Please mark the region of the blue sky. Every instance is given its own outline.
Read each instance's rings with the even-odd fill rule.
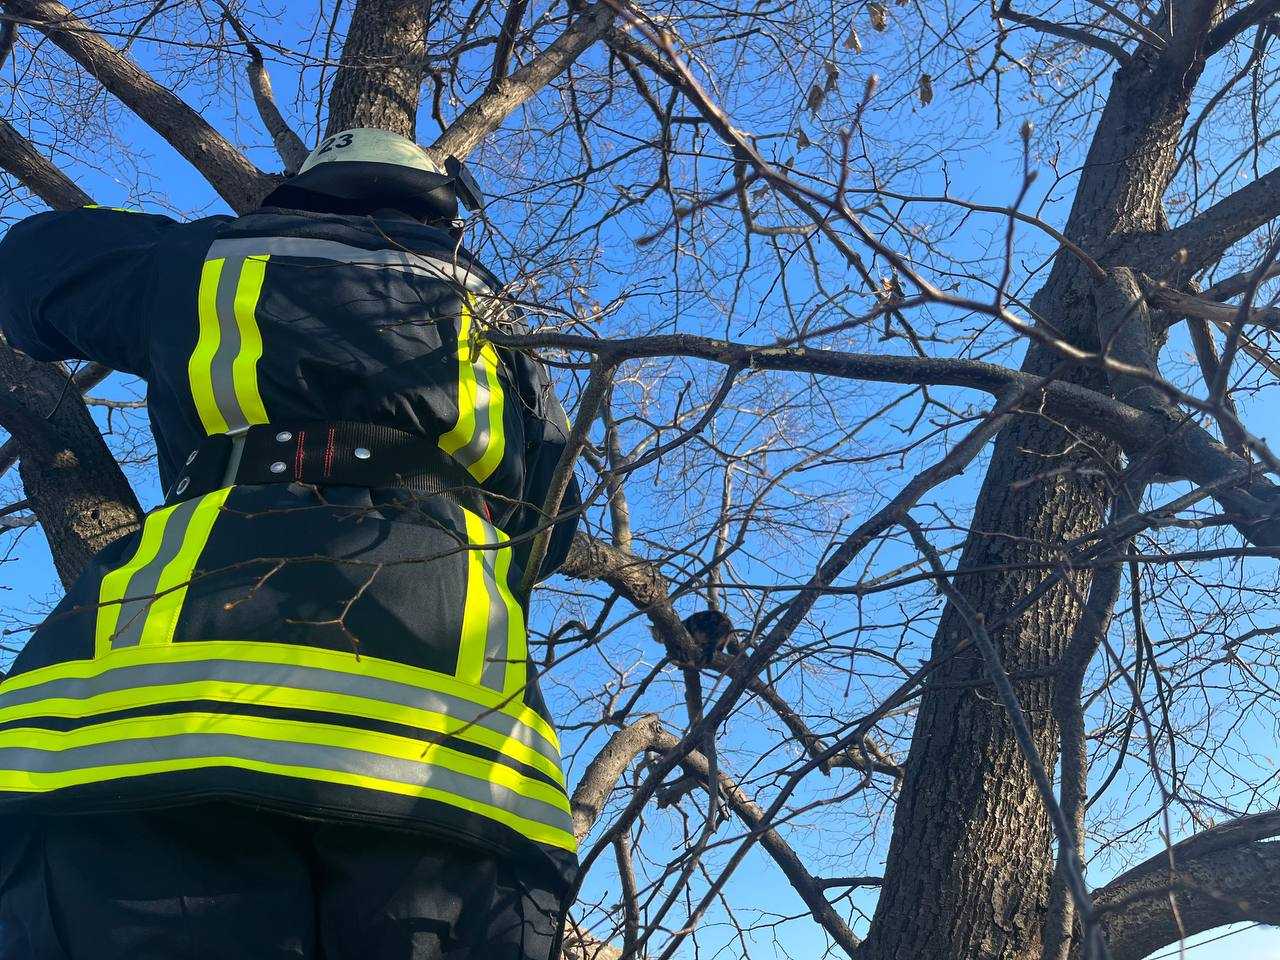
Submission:
[[[991,116],[976,111],[961,121],[972,124],[971,138],[985,142],[985,149],[966,153],[967,160],[952,164],[947,171],[952,192],[983,202],[1001,204],[1011,201],[1020,168],[1020,146],[1016,123],[1008,121],[998,128]],[[160,192],[167,197],[169,209],[186,215],[224,211],[206,184],[162,141],[143,126],[124,116],[116,126],[119,138],[147,155],[148,195],[143,205],[151,206]],[[56,579],[37,532],[23,536],[14,561],[0,566],[0,583],[10,615],[35,612],[57,597]],[[751,908],[787,914],[803,910],[776,872],[757,854],[752,855],[730,885],[730,898]],[[1191,960],[1225,960],[1229,958],[1280,958],[1280,933],[1255,927],[1186,951]],[[81,183],[100,203],[137,205],[139,200],[128,177],[120,179],[72,165]],[[936,112],[925,117],[913,109],[902,110],[903,137],[917,143],[940,121]],[[787,927],[786,953],[811,955],[820,942],[813,930],[796,923]],[[618,246],[618,263],[627,261],[639,233],[629,224],[620,223],[606,231],[605,238]],[[971,500],[982,470],[976,468],[938,493],[938,499]],[[1044,201],[1043,216],[1060,225],[1065,204],[1044,193],[1049,185],[1047,175],[1038,183],[1031,201]],[[522,228],[519,203],[498,204],[491,211],[499,228],[516,232]],[[1030,230],[1019,232],[1021,254],[1029,261],[1045,249],[1044,237]],[[1245,412],[1256,433],[1267,436],[1273,414],[1261,405]],[[160,496],[146,469],[134,470],[143,502],[153,505]],[[231,127],[228,111],[216,101],[205,106],[206,114],[226,131]],[[307,10],[292,10],[283,29],[287,36],[305,29]],[[636,507],[640,522],[666,516],[660,505],[640,501]],[[1274,748],[1274,733],[1260,726],[1247,734],[1258,742],[1260,752]],[[275,66],[277,91],[291,90],[297,79],[280,65]],[[116,382],[102,391],[112,397],[136,397],[134,386]],[[260,146],[251,155],[266,170],[279,166],[270,151]],[[764,310],[772,301],[770,291],[761,289],[744,298]],[[970,250],[963,239],[954,248],[956,255],[979,254],[982,241],[975,239]],[[914,184],[922,192],[937,185],[936,171]],[[604,876],[587,893],[608,896],[608,880]],[[261,145],[265,138],[250,129],[239,129],[241,135]],[[753,956],[771,956],[771,947],[762,941]],[[736,743],[746,748],[753,742],[750,734],[740,734]],[[874,899],[860,896],[858,902],[868,908]],[[1093,882],[1105,882],[1111,872],[1102,872]],[[891,567],[894,551],[888,550],[884,562]],[[809,848],[822,849],[821,836]],[[744,339],[752,339],[750,330],[740,333]],[[826,482],[831,476],[819,476],[816,482]],[[1159,845],[1153,845],[1145,852],[1154,853]],[[717,916],[710,917],[713,932]]]

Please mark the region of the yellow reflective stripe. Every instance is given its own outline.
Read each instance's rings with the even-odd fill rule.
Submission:
[[[439,743],[429,743],[393,734],[299,720],[193,711],[156,717],[136,717],[110,721],[63,732],[22,726],[0,732],[0,749],[11,747],[54,752],[78,747],[135,740],[149,740],[192,733],[242,736],[271,741],[348,749],[435,766],[499,785],[515,793],[569,812],[571,804],[563,790],[524,775],[507,765],[459,751]]]
[[[197,298],[198,339],[188,363],[188,373],[193,400],[205,431],[209,434],[224,433],[268,421],[258,383],[257,366],[263,354],[263,344],[256,313],[261,296],[269,256],[257,255],[239,259],[211,257],[204,262]]]
[[[541,781],[527,777],[507,765],[466,754],[440,744],[427,744],[406,737],[295,720],[194,712],[166,716],[121,719],[70,731],[54,731],[31,728],[17,728],[0,732],[0,749],[14,747],[29,750],[52,751],[133,740],[159,741],[163,738],[188,734],[218,734],[259,739],[265,741],[306,744],[350,750],[439,767],[499,786],[518,795],[570,813],[570,803],[564,792]],[[80,771],[49,774],[0,771],[0,789],[10,777],[48,776],[53,777],[76,776]],[[495,807],[492,816],[506,823],[514,816],[510,812]]]
[[[221,341],[221,332],[217,309],[217,294],[225,259],[211,259],[204,261],[197,298],[197,307],[199,331],[197,344],[188,362],[188,374],[194,403],[206,433],[210,435],[228,432],[227,421],[218,407],[212,381],[212,363]]]
[[[249,256],[243,263],[234,301],[234,319],[240,334],[240,348],[233,362],[234,389],[241,409],[249,424],[267,423],[268,419],[259,390],[256,366],[263,353],[261,334],[256,319],[256,309],[261,296],[268,256]]]
[[[476,399],[477,391],[474,366],[471,360],[471,341],[472,313],[468,298],[463,301],[460,315],[457,352],[458,366],[458,418],[454,427],[440,438],[439,445],[443,451],[452,456],[470,442],[475,431]]]
[[[458,416],[455,425],[439,439],[439,447],[462,465],[479,483],[487,480],[499,466],[505,453],[505,433],[503,423],[505,399],[500,377],[501,360],[493,345],[483,340],[476,328],[474,302],[468,296],[462,303],[459,322],[457,355],[458,365]]]
[[[140,646],[111,649],[102,659],[76,660],[41,668],[6,678],[0,685],[0,694],[32,688],[48,682],[64,679],[89,679],[113,669],[152,663],[193,663],[205,660],[220,659],[252,663],[307,667],[384,679],[407,684],[466,700],[512,717],[534,730],[559,751],[559,742],[554,728],[530,707],[495,690],[463,683],[452,676],[362,654],[295,645],[252,641],[209,640],[205,641],[183,641],[164,647]],[[148,702],[141,697],[136,706]]]
[[[501,601],[507,608],[507,658],[503,688],[504,693],[511,696],[520,696],[527,684],[527,635],[523,609],[510,590],[508,578],[513,552],[509,547],[498,551],[495,566],[495,578]],[[499,529],[498,534],[501,541],[506,541],[510,538]]]
[[[563,786],[566,781],[557,763],[517,740],[482,726],[440,713],[348,694],[221,680],[203,680],[120,690],[80,699],[47,699],[0,710],[0,723],[7,724],[39,717],[79,718],[125,710],[139,706],[187,702],[201,700],[281,708],[305,709],[363,717],[420,728],[486,747],[542,772]]]
[[[477,361],[486,375],[489,386],[487,409],[484,414],[488,417],[489,434],[484,453],[475,463],[467,468],[479,483],[487,480],[500,464],[505,453],[504,406],[504,393],[499,378],[500,360],[492,344],[485,342],[479,351]]]
[[[463,509],[468,544],[473,548],[466,550],[467,570],[464,610],[458,656],[457,677],[465,683],[480,685],[486,661],[486,644],[488,636],[490,598],[485,583],[483,550],[474,546],[486,543],[483,519],[471,511]]]
[[[572,835],[542,823],[517,816],[495,806],[481,803],[434,788],[409,784],[339,771],[272,763],[244,758],[215,756],[202,758],[130,763],[103,768],[92,768],[54,774],[42,774],[0,770],[0,790],[29,793],[44,792],[115,779],[194,770],[220,766],[368,789],[437,801],[475,813],[503,823],[536,842],[575,852],[578,846]]]
[[[172,642],[174,631],[185,601],[189,584],[200,556],[209,539],[213,526],[230,492],[230,487],[214,491],[202,497],[187,525],[181,548],[177,554],[163,569],[155,592],[157,597],[151,604],[140,642],[144,645],[168,644]]]
[[[94,209],[107,210],[116,212],[135,213],[140,212],[129,208],[120,207],[95,204],[87,204],[82,207],[82,209]]]
[[[134,555],[127,563],[108,572],[101,581],[95,627],[95,657],[102,657],[111,652],[111,642],[117,631],[124,598],[130,581],[136,572],[154,560],[160,549],[166,524],[177,505],[152,512],[145,519]]]
[[[508,535],[465,507],[463,511],[468,545],[466,590],[456,675],[464,682],[502,690],[505,695],[519,697],[527,682],[527,643],[523,609],[512,594],[508,580],[513,552],[510,547],[497,545],[509,542]]]

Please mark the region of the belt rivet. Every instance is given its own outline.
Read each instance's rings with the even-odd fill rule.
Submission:
[[[362,447],[358,447],[354,449],[353,454],[357,459],[363,460],[367,460],[371,458],[371,452],[369,449]]]
[[[276,461],[271,464],[269,469],[272,473],[279,474],[284,472],[287,468],[285,462],[281,461]]]
[[[293,434],[289,431],[280,431],[275,435],[275,439],[279,442],[287,442],[293,439]]]
[[[175,490],[176,494],[180,495],[186,491],[190,484],[189,478],[183,477],[178,483]]]

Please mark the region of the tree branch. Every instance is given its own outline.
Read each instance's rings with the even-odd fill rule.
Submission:
[[[1195,273],[1212,265],[1235,243],[1280,215],[1280,168],[1276,168],[1214,204],[1190,220],[1158,237],[1143,237],[1143,264],[1153,272],[1167,271],[1168,264],[1181,257],[1180,251],[1186,251],[1184,272]]]
[[[1208,56],[1222,49],[1236,37],[1280,11],[1280,0],[1256,0],[1256,2],[1238,9],[1210,31],[1205,41],[1205,55]]]
[[[793,888],[809,909],[812,916],[848,955],[852,956],[861,942],[826,899],[823,884],[810,873],[796,853],[767,821],[765,813],[731,777],[721,771],[716,778],[719,789],[733,811],[750,831],[759,837],[760,844],[787,878]],[[682,768],[703,783],[708,790],[713,790],[711,768],[705,756],[692,750],[681,761]],[[676,749],[680,744],[679,738],[659,726],[653,747],[666,752]]]
[[[1169,286],[1139,277],[1146,299],[1152,306],[1181,316],[1197,318],[1211,322],[1218,326],[1229,325],[1237,319],[1240,309],[1236,306],[1177,290]],[[1251,308],[1245,321],[1280,333],[1280,307]]]
[[[0,25],[0,69],[6,63],[14,48],[17,38],[17,24],[11,20],[4,20]]]
[[[572,823],[575,837],[581,842],[589,833],[602,812],[609,795],[616,787],[619,779],[639,754],[652,747],[661,728],[660,716],[649,714],[615,732],[587,768],[574,791],[571,800]]]
[[[1154,856],[1095,891],[1095,902],[1114,960],[1138,960],[1187,936],[1237,921],[1252,920],[1270,924],[1280,924],[1280,843],[1265,841],[1280,834],[1280,813],[1275,812],[1244,817],[1202,832]]]
[[[78,368],[71,377],[72,383],[81,396],[107,378],[113,372],[109,367],[98,363],[88,363]],[[11,437],[0,446],[0,475],[4,474],[20,460],[21,453],[18,442]]]
[[[658,715],[647,715],[634,723],[617,731],[588,767],[573,794],[571,805],[575,836],[581,841],[590,831],[621,776],[640,754],[646,751],[672,752],[681,746],[680,738],[665,730]],[[777,864],[809,909],[815,920],[850,954],[860,942],[826,899],[821,882],[812,876],[794,851],[766,821],[764,811],[746,795],[735,781],[723,772],[716,777],[720,791],[734,811]],[[703,754],[692,750],[680,759],[681,767],[711,790],[711,765]]]
[[[1186,322],[1205,384],[1212,385],[1219,375],[1220,363],[1207,321],[1197,317],[1187,317]],[[1232,395],[1228,393],[1221,399],[1228,416],[1218,418],[1224,440],[1232,451],[1242,457],[1247,457],[1248,453],[1243,430],[1239,427],[1240,417]]]
[[[518,347],[554,347],[597,354],[614,362],[649,356],[688,356],[745,368],[780,370],[870,381],[971,387],[999,397],[1009,391],[1026,391],[1016,409],[1025,414],[1046,415],[1058,421],[1089,427],[1124,447],[1132,457],[1159,457],[1161,472],[1214,488],[1213,497],[1232,514],[1230,520],[1254,545],[1280,547],[1280,489],[1171,405],[1163,401],[1158,409],[1141,409],[1070,382],[1039,377],[981,361],[861,354],[801,347],[755,346],[684,334],[674,334],[607,341],[571,334],[506,335],[495,332],[491,338],[500,345]],[[1099,357],[1092,360],[1106,370],[1149,384],[1163,395],[1173,390],[1149,372],[1114,358]],[[1196,409],[1210,409],[1202,402]]]
[[[500,127],[511,114],[569,68],[576,59],[607,32],[614,21],[615,12],[608,2],[598,2],[584,9],[580,16],[545,50],[526,65],[498,81],[458,116],[430,148],[435,155],[466,157],[488,136]]]
[[[568,556],[558,572],[572,579],[600,581],[609,585],[650,620],[655,634],[673,660],[682,666],[702,662],[702,654],[670,601],[670,584],[655,563],[626,552],[579,532],[575,536]],[[753,677],[749,690],[774,712],[811,758],[824,753],[827,746],[809,728],[784,697],[763,680]],[[868,737],[838,756],[823,762],[823,768],[846,767],[900,777],[903,771],[880,746]],[[741,670],[739,658],[718,654],[702,665],[732,678]]]
[[[1013,10],[1010,5],[1010,0],[1004,0],[997,13],[997,18],[1010,20],[1043,33],[1059,37],[1105,53],[1122,64],[1128,61],[1129,55],[1121,46],[1114,42],[1094,35],[1085,30],[1060,24]]]
[[[54,209],[72,209],[92,204],[92,199],[58,168],[35,150],[31,143],[14,129],[8,122],[0,117],[0,168],[14,176],[30,191]]]
[[[242,42],[250,56],[247,73],[252,93],[261,118],[284,165],[285,175],[292,175],[297,173],[309,152],[302,140],[293,130],[283,116],[276,103],[271,80],[260,49],[250,38],[238,19],[224,6],[224,17]]]
[[[272,187],[272,180],[261,172],[199,114],[169,90],[159,84],[57,0],[0,0],[3,9],[32,23],[162,137],[208,180],[233,210],[243,213],[253,208]]]
[[[492,93],[507,74],[511,55],[520,24],[527,8],[527,0],[510,0],[497,41],[489,81],[483,93],[487,94]]]

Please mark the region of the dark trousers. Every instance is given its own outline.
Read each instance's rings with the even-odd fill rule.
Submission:
[[[320,824],[228,804],[209,804],[171,810],[0,821],[0,960],[422,960],[548,960],[558,938],[560,905],[556,896],[498,858],[422,837],[357,825]]]

